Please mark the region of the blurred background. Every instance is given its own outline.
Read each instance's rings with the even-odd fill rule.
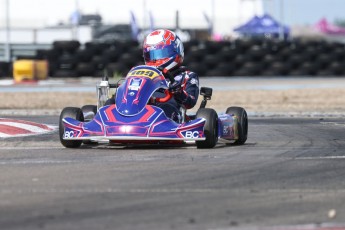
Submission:
[[[17,81],[32,80],[60,77],[73,78],[85,76],[98,77],[105,74],[112,75],[125,73],[134,65],[143,64],[141,46],[144,36],[154,29],[165,28],[175,31],[185,43],[185,65],[202,76],[340,76],[345,74],[345,17],[342,10],[345,5],[343,0],[206,0],[177,0],[170,2],[155,0],[132,0],[122,1],[100,0],[10,0],[0,0],[0,78],[13,78]]]

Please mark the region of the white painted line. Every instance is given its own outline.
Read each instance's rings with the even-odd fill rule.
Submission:
[[[344,230],[345,228],[345,223],[324,223],[322,224],[316,224],[296,225],[287,225],[267,226],[258,227],[256,226],[236,227],[212,228],[207,230]]]
[[[5,136],[8,134],[4,134],[0,133],[0,138],[4,139],[7,138],[21,137],[30,136],[36,136],[46,134],[52,133],[56,130],[55,129],[53,130],[47,130],[46,132],[36,133],[31,133],[21,134],[11,135]],[[12,147],[12,149],[15,148],[17,147]],[[29,149],[27,148],[22,148],[25,149]],[[0,149],[2,148],[1,146]]]
[[[136,193],[134,194],[141,193],[151,194],[154,193],[220,193],[243,194],[250,194],[253,192],[249,189],[240,189],[236,190],[230,189],[194,188],[168,188],[146,189],[136,188],[130,189],[126,189],[107,187],[99,188],[101,187],[87,187],[83,188],[62,189],[56,188],[46,189],[42,188],[12,189],[0,189],[0,193],[61,193]],[[299,190],[296,194],[305,193],[323,193],[326,191],[314,190],[316,191],[303,190]],[[268,191],[262,191],[255,192],[258,193],[265,193],[269,192],[280,193],[283,191],[282,190]],[[344,190],[335,192],[329,191],[330,193],[343,194]],[[284,189],[284,193],[290,193],[290,191],[285,191]],[[277,230],[276,228],[271,230]],[[280,229],[282,230],[286,228]]]
[[[14,122],[4,122],[0,121],[0,125],[3,124],[1,125],[6,125],[19,128],[27,130],[34,133],[38,133],[50,131],[51,130],[41,128],[37,126],[26,124]],[[49,126],[46,127],[49,128]]]
[[[5,133],[1,133],[0,131],[0,138],[12,137],[11,136],[11,135]]]
[[[331,122],[320,122],[320,124],[327,125],[341,126],[345,126],[345,123]]]
[[[345,159],[345,156],[321,156],[317,157],[297,157],[294,159],[309,160],[314,160],[329,159]]]
[[[13,151],[22,150],[43,150],[60,149],[64,149],[66,148],[61,145],[60,147],[54,147],[50,146],[44,147],[22,147],[14,146],[8,147],[10,146],[0,147],[0,150],[15,150]]]

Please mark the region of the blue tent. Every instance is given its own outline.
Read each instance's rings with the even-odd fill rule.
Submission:
[[[258,20],[260,20],[260,17],[259,17],[255,15],[254,17],[244,24],[234,29],[234,31],[239,32],[245,31],[249,29],[247,28],[250,28],[256,25]]]
[[[290,32],[290,29],[286,26],[281,25],[281,24],[268,14],[265,14],[261,17],[255,16],[246,23],[245,24],[234,29],[234,31],[235,31],[246,36],[258,36],[263,35],[270,34],[274,36],[279,36],[279,33],[280,35],[282,28],[284,33],[284,38],[288,36]]]

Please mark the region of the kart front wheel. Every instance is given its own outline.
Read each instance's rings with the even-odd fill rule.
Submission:
[[[60,115],[59,122],[59,132],[60,140],[61,144],[67,148],[77,148],[81,146],[82,142],[81,140],[64,140],[63,137],[65,132],[63,123],[63,119],[67,117],[69,117],[75,119],[79,121],[84,121],[83,113],[81,109],[80,108],[72,107],[67,107],[63,109]]]
[[[237,120],[237,125],[238,139],[233,143],[236,145],[242,145],[246,142],[248,133],[248,119],[246,111],[241,107],[229,107],[228,109],[227,107],[226,114],[233,116],[235,116]]]
[[[196,118],[205,118],[206,121],[204,127],[204,134],[206,138],[204,141],[196,141],[197,148],[212,148],[217,144],[218,138],[218,116],[215,110],[214,109],[206,108],[200,108],[196,114]]]

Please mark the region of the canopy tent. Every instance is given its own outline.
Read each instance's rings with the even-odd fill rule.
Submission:
[[[257,36],[269,34],[273,35],[278,37],[281,32],[285,33],[284,34],[284,37],[288,37],[290,32],[290,30],[288,27],[281,24],[268,14],[264,14],[263,16],[259,17],[260,16],[255,16],[243,25],[239,26],[233,30],[245,36]]]
[[[315,28],[321,32],[326,34],[335,35],[345,35],[345,28],[339,27],[328,22],[327,19],[323,18],[317,23],[316,22]]]

